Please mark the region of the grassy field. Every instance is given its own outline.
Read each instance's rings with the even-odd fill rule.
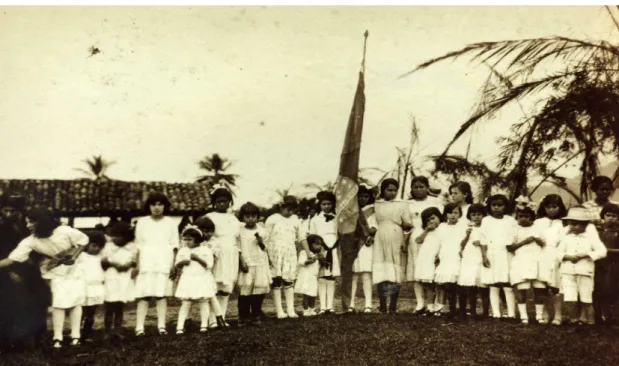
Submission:
[[[126,364],[170,365],[183,364],[329,364],[352,365],[426,364],[473,365],[484,364],[517,365],[580,365],[619,365],[619,329],[611,327],[592,327],[523,325],[498,321],[466,321],[453,323],[441,318],[414,317],[409,313],[414,305],[409,288],[405,286],[399,315],[334,315],[284,320],[269,319],[261,325],[200,334],[195,332],[198,320],[198,308],[192,309],[193,322],[184,336],[173,335],[178,307],[174,303],[170,305],[168,323],[171,334],[165,338],[154,335],[156,321],[154,305],[150,310],[147,322],[147,337],[135,340],[131,335],[135,317],[134,306],[130,306],[126,316],[126,333],[130,336],[121,344],[93,343],[74,348],[68,346],[58,351],[47,349],[24,353],[13,353],[0,356],[0,365],[45,365],[59,364],[68,365],[101,364],[113,365]],[[236,316],[236,302],[231,300],[230,323]],[[265,313],[272,316],[272,303],[269,298],[265,303]],[[102,337],[100,316],[97,323],[97,337]],[[360,308],[362,299],[357,300]]]

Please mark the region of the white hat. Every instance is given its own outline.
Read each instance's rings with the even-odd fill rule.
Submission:
[[[584,221],[588,222],[591,221],[591,218],[588,211],[583,207],[574,207],[569,209],[567,216],[562,219],[565,220]]]

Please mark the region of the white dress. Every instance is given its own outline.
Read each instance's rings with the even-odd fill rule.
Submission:
[[[302,239],[300,233],[300,222],[296,216],[286,218],[277,213],[270,216],[266,221],[267,239],[265,244],[267,245],[269,257],[271,260],[271,277],[281,277],[284,281],[291,282],[296,279],[297,271],[297,254],[296,243]]]
[[[460,265],[461,259],[459,253],[462,241],[466,235],[466,227],[459,220],[456,224],[452,225],[445,223],[441,224],[438,231],[440,242],[439,258],[440,262],[435,271],[435,282],[439,284],[457,283],[458,277],[460,270]]]
[[[73,247],[87,245],[89,241],[88,236],[80,231],[67,226],[61,225],[55,229],[50,237],[44,239],[38,238],[32,235],[22,240],[14,250],[9,254],[8,258],[17,262],[26,262],[29,258],[29,254],[34,251],[47,257],[40,264],[42,278],[50,280],[50,284],[52,295],[52,308],[67,309],[83,304],[85,300],[86,285],[83,274],[79,266],[75,264],[69,266],[65,265],[58,266],[48,271],[46,267],[52,257]]]
[[[84,306],[93,306],[103,304],[105,298],[104,277],[104,272],[101,263],[101,255],[92,255],[84,252],[80,254],[76,261],[76,265],[80,266],[86,285],[86,289]]]
[[[402,253],[402,247],[405,243],[405,237],[402,225],[412,225],[407,202],[394,200],[395,201],[389,201],[380,200],[375,203],[375,217],[378,224],[378,227],[373,246],[373,262],[372,279],[373,283],[378,284],[384,282],[401,283],[406,280],[406,271],[408,252]]]
[[[239,270],[239,248],[238,243],[241,224],[233,214],[227,213],[211,212],[205,216],[212,220],[215,226],[215,232],[210,244],[214,247],[218,247],[213,251],[218,254],[215,259],[215,264],[213,269],[213,273],[217,286],[218,290],[228,293],[232,292],[237,281]]]
[[[244,259],[249,269],[247,273],[240,271],[238,281],[239,292],[241,296],[258,295],[269,293],[271,280],[268,255],[266,251],[261,249],[256,238],[257,233],[264,241],[266,236],[266,230],[261,227],[257,226],[251,230],[245,227],[240,228],[239,245]]]
[[[482,267],[481,282],[486,285],[502,285],[509,284],[509,266],[512,255],[507,250],[506,246],[512,244],[517,224],[516,220],[513,217],[505,215],[502,219],[498,219],[491,216],[484,217],[480,228],[481,240],[482,245],[488,245],[487,256],[490,263],[490,268]]]
[[[419,228],[415,229],[411,237],[411,245],[416,245],[418,249],[417,250],[416,260],[414,264],[414,281],[430,283],[434,282],[436,266],[435,265],[435,261],[439,254],[441,241],[439,230],[442,225],[427,234],[422,244],[417,244],[416,239],[423,233],[423,229]]]
[[[514,285],[528,281],[535,280],[540,280],[539,264],[542,253],[542,249],[537,243],[533,242],[525,245],[517,249],[514,253],[510,265],[510,281],[512,285]],[[513,242],[519,242],[529,237],[542,238],[542,233],[537,226],[533,225],[528,227],[517,226]]]
[[[156,221],[150,216],[138,219],[135,231],[135,240],[138,251],[138,264],[139,272],[135,284],[135,298],[156,297],[161,297],[172,296],[173,292],[173,284],[169,276],[173,267],[174,261],[174,249],[179,248],[179,238],[177,225],[170,217],[164,217]]]
[[[372,273],[373,251],[372,246],[367,246],[362,244],[360,248],[353,264],[353,273]],[[372,210],[365,208],[371,208],[368,206],[364,207],[363,212],[366,213],[366,218],[369,228],[378,229],[378,224]]]
[[[338,236],[338,228],[336,219],[332,219],[327,223],[324,213],[323,212],[313,217],[310,221],[309,234],[319,235],[323,240],[325,244],[328,248],[333,248],[337,242]],[[332,255],[332,268],[329,270],[325,268],[324,276],[328,276],[339,277],[341,274],[337,248],[331,251]]]
[[[181,275],[176,290],[175,297],[185,300],[200,300],[212,298],[216,295],[216,285],[213,275],[211,271],[214,264],[214,257],[212,251],[206,246],[200,246],[193,248],[184,247],[179,250],[176,259],[176,263],[189,260],[189,264],[181,267]],[[195,260],[191,259],[192,254],[200,258],[206,263],[206,267]]]
[[[560,289],[562,285],[560,281],[561,277],[560,267],[561,263],[557,257],[557,250],[561,237],[565,234],[566,230],[561,219],[556,219],[552,220],[545,217],[536,220],[534,224],[540,231],[545,244],[540,259],[540,280],[547,283],[547,285],[553,288]]]
[[[135,281],[131,277],[132,269],[120,272],[115,267],[110,267],[104,272],[105,302],[118,302],[127,303],[135,300],[134,291],[135,293]],[[119,266],[125,266],[137,260],[137,253],[136,244],[132,242],[128,243],[121,247],[117,246],[112,242],[107,242],[101,254],[103,258],[112,264]]]
[[[317,296],[318,288],[318,276],[320,268],[320,265],[318,260],[308,265],[304,264],[308,259],[307,253],[304,251],[299,252],[298,265],[298,275],[295,283],[294,290],[295,293],[315,297]]]
[[[469,239],[464,248],[460,268],[460,272],[458,278],[458,285],[468,287],[481,287],[481,272],[483,265],[482,247],[472,244],[477,241],[481,242],[480,227],[473,227]]]

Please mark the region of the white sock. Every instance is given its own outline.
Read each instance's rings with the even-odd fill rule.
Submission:
[[[331,280],[330,280],[328,281],[327,282],[327,309],[332,310],[333,310],[333,305],[335,290],[335,281]]]
[[[227,312],[229,299],[229,295],[225,295],[227,296],[217,296],[218,301],[219,301],[223,318],[225,319]]]
[[[327,285],[325,280],[323,279],[319,279],[318,284],[318,291],[320,306],[320,310],[323,311],[327,309],[326,299],[327,295]]]
[[[536,319],[541,319],[543,318],[544,308],[544,304],[536,304],[535,307],[536,315]]]
[[[136,331],[142,331],[144,330],[144,326],[145,320],[148,310],[149,305],[148,301],[144,300],[138,300],[137,304],[136,315]]]
[[[206,328],[208,325],[209,318],[210,312],[210,307],[209,302],[208,300],[204,300],[200,302],[200,310],[201,324],[201,328]]]
[[[158,327],[159,329],[167,327],[166,326],[167,305],[167,301],[166,297],[161,299],[156,300],[156,309],[157,313]]]
[[[518,306],[518,312],[519,310],[521,320],[528,320],[528,316],[526,303],[522,304],[519,303],[517,306]]]
[[[52,315],[53,333],[54,333],[53,340],[63,340],[63,330],[65,318],[65,309],[60,309],[54,308],[52,311]]]
[[[422,284],[419,282],[414,282],[414,291],[416,299],[416,309],[414,310],[420,310],[424,308],[425,306],[424,296],[424,292]]]
[[[279,314],[284,313],[282,305],[282,293],[281,288],[274,288],[272,291],[277,314]]]
[[[513,318],[517,317],[516,316],[516,306],[515,295],[513,289],[505,286],[504,290],[506,302],[507,309],[508,313],[508,317]]]
[[[495,318],[499,318],[501,317],[500,308],[500,288],[492,286],[490,288],[490,293],[489,295],[492,312],[492,316]]]
[[[365,307],[367,308],[371,308],[372,306],[372,282],[371,273],[363,273],[362,276],[363,285],[363,289],[365,300]]]
[[[177,330],[184,330],[184,325],[187,318],[189,314],[191,306],[192,306],[192,302],[188,300],[183,300],[180,308],[178,313]]]
[[[216,318],[217,316],[221,316],[223,315],[220,304],[216,297],[214,297],[209,299],[210,309],[211,311],[209,317],[209,322],[211,318],[215,321],[216,324]]]
[[[352,279],[351,295],[350,302],[350,307],[355,308],[355,304],[357,288],[357,284],[359,276],[358,274],[353,274]]]
[[[77,338],[77,339],[81,338],[81,328],[82,310],[82,306],[80,305],[71,309],[70,314],[71,336],[73,338]]]
[[[294,306],[294,289],[293,287],[289,287],[285,289],[285,294],[287,309],[287,313],[289,317],[296,316],[296,314]]]

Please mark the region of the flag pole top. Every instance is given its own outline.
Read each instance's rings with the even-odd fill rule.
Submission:
[[[363,51],[362,68],[362,73],[365,74],[366,64],[366,55],[367,41],[369,34],[368,30],[366,30],[364,34],[364,47]]]

